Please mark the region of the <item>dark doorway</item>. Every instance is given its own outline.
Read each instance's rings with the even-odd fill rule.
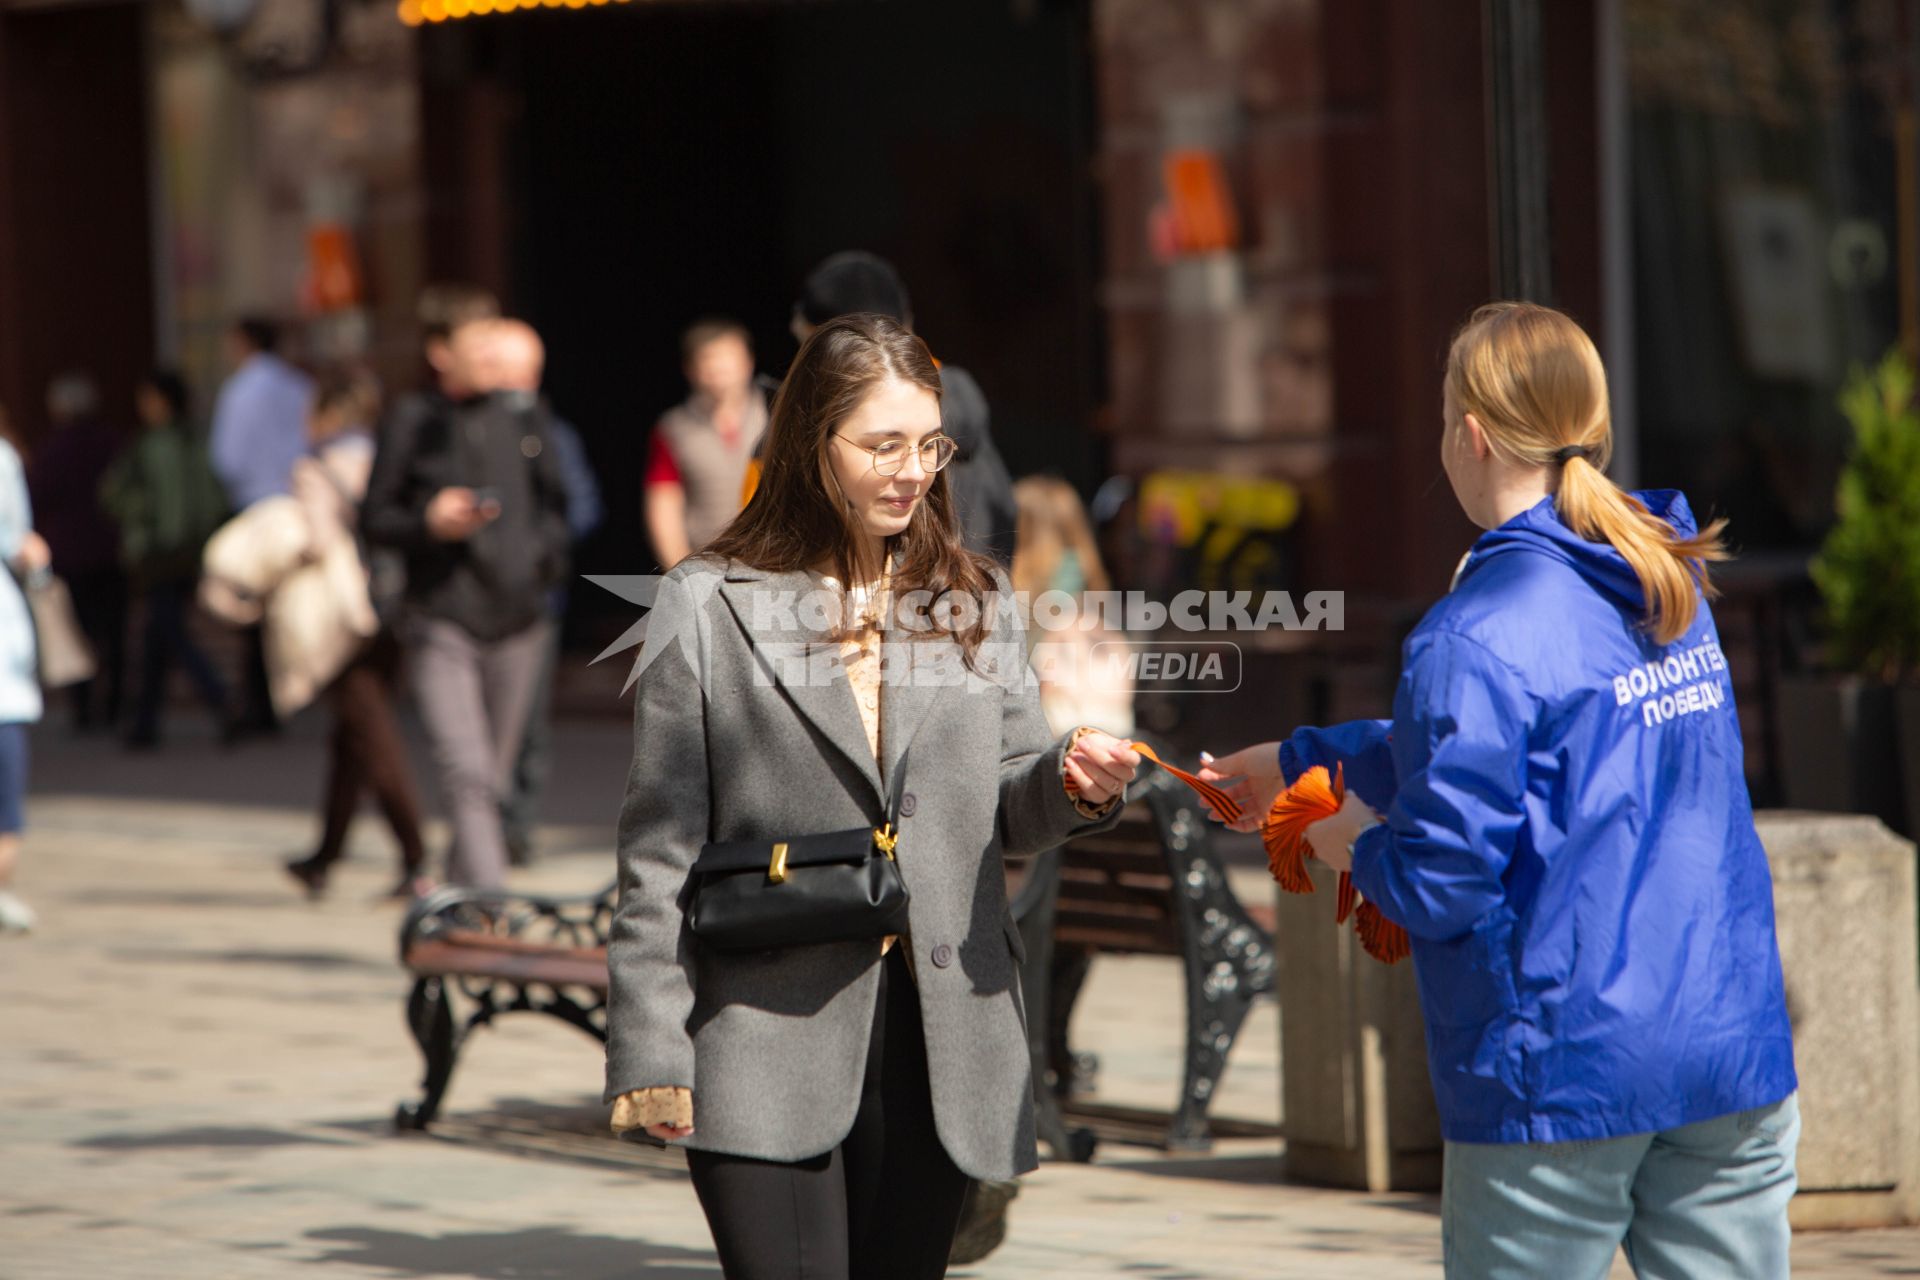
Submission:
[[[755,333],[762,368],[779,374],[795,350],[786,325],[801,276],[818,259],[841,248],[865,247],[895,260],[913,293],[917,326],[940,358],[969,367],[992,401],[995,439],[1015,473],[1052,469],[1088,484],[1103,462],[1090,428],[1100,392],[1091,87],[1086,4],[1003,0],[665,5],[525,13],[453,24],[422,36],[436,273],[495,274],[511,300],[550,340],[549,388],[557,405],[582,428],[609,501],[609,525],[581,556],[586,571],[644,571],[638,492],[647,433],[656,416],[683,395],[677,338],[687,323],[710,312],[737,316]],[[496,121],[491,140],[475,141],[475,120]]]
[[[143,5],[104,5],[0,13],[0,398],[29,442],[45,429],[44,395],[50,378],[67,369],[84,369],[98,382],[109,421],[130,422],[134,387],[153,359],[152,259],[150,250]]]

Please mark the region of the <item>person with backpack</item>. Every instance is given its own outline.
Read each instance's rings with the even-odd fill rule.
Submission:
[[[132,722],[124,742],[132,750],[159,746],[170,670],[181,666],[225,738],[234,732],[234,714],[226,684],[191,636],[187,624],[199,577],[202,549],[227,516],[228,502],[199,434],[189,418],[189,390],[178,372],[161,370],[148,374],[136,391],[136,405],[142,428],[130,447],[119,455],[101,482],[100,505],[118,522],[121,561],[144,613],[139,671]]]
[[[414,687],[453,831],[446,880],[479,889],[504,887],[509,863],[501,807],[534,698],[550,629],[547,594],[565,578],[571,544],[565,474],[546,430],[547,409],[522,404],[517,395],[499,395],[501,321],[465,318],[444,339],[438,394],[402,402],[386,416],[361,513],[361,527],[369,544],[399,550],[407,562],[404,608]]]

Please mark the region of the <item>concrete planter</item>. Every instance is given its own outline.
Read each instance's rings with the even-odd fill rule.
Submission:
[[[1276,992],[1281,1006],[1282,1084],[1287,1176],[1297,1180],[1373,1191],[1428,1190],[1440,1186],[1443,1146],[1427,1066],[1423,1027],[1412,963],[1385,966],[1364,954],[1351,926],[1337,931],[1332,919],[1335,875],[1320,863],[1309,863],[1318,891],[1308,896],[1277,891]]]
[[[1794,1034],[1803,1128],[1798,1160],[1800,1191],[1792,1206],[1792,1222],[1799,1228],[1875,1227],[1920,1222],[1920,957],[1916,957],[1916,888],[1914,846],[1870,816],[1765,811],[1756,818],[1774,877],[1777,928]]]

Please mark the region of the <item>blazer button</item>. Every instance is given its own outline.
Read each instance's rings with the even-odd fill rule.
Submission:
[[[949,944],[942,943],[934,946],[931,951],[930,957],[935,967],[943,969],[950,967],[953,961],[953,950]]]
[[[913,817],[917,809],[917,799],[913,793],[906,793],[901,796],[900,807],[900,814],[904,817]]]

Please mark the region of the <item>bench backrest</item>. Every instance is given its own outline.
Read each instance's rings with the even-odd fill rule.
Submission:
[[[1178,822],[1187,834],[1183,842],[1190,857],[1198,844],[1205,857],[1205,820],[1190,792],[1166,774],[1149,766],[1115,828],[1070,841],[1063,850],[1054,937],[1060,943],[1119,953],[1182,954],[1182,941],[1177,917],[1175,860],[1170,851],[1170,827]]]

